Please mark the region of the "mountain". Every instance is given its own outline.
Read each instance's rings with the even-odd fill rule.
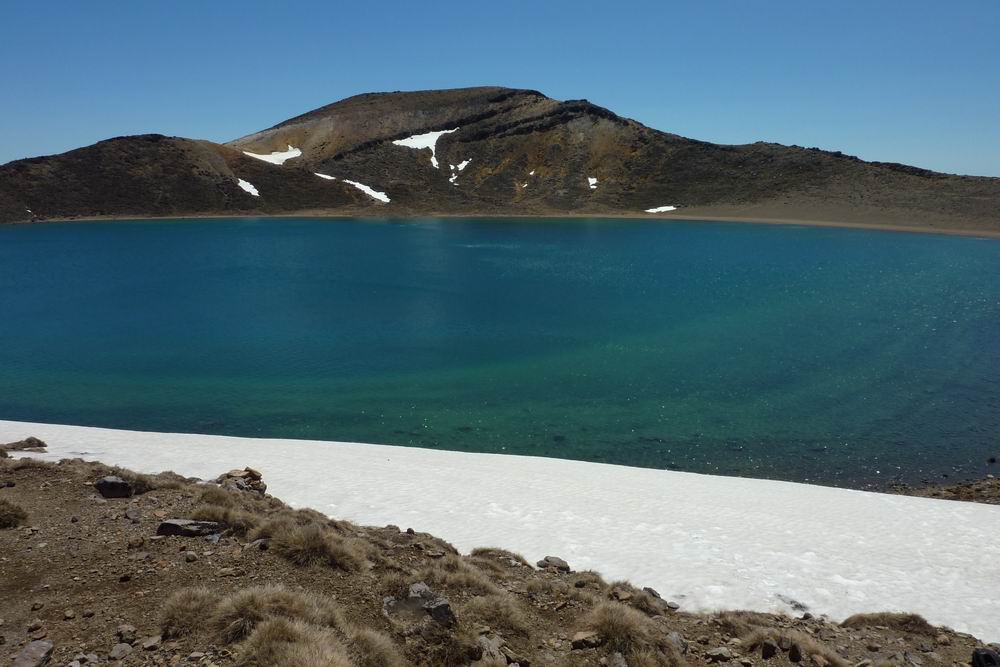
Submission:
[[[0,223],[74,217],[321,213],[365,216],[470,215],[652,215],[644,211],[674,206],[655,215],[819,221],[1000,232],[1000,179],[949,175],[897,164],[868,162],[841,153],[761,142],[747,145],[717,145],[658,131],[583,100],[558,101],[531,90],[484,87],[452,90],[363,94],[336,102],[226,144],[157,135],[119,137],[59,155],[19,160],[0,166]]]

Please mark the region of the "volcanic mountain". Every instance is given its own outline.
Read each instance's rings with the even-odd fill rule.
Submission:
[[[868,162],[837,152],[760,142],[746,145],[717,145],[655,130],[584,100],[557,101],[531,90],[484,87],[452,90],[363,94],[325,106],[227,144],[158,135],[123,136],[58,155],[19,160],[0,166],[0,223],[85,217],[315,214],[390,217],[445,215],[607,215],[734,218],[813,221],[1000,232],[1000,179],[950,175],[892,163]]]

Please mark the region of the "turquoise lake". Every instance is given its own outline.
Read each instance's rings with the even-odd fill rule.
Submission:
[[[461,450],[549,456],[661,468],[863,487],[983,475],[1000,451],[1000,241],[888,232],[725,223],[606,220],[481,220],[355,221],[302,219],[231,219],[44,224],[0,227],[0,418],[133,429],[361,441]]]

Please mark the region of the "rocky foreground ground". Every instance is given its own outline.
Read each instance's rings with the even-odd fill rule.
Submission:
[[[671,666],[715,664],[737,667],[800,665],[807,667],[924,667],[996,664],[997,656],[973,636],[930,625],[919,616],[904,614],[858,615],[838,624],[806,613],[793,617],[736,611],[707,615],[688,614],[641,583],[607,582],[594,572],[578,572],[555,555],[532,565],[519,555],[486,547],[464,556],[442,540],[406,527],[361,527],[305,509],[294,510],[268,494],[261,473],[249,469],[226,472],[210,483],[167,473],[149,476],[77,459],[48,464],[31,458],[11,458],[0,448],[0,656],[17,667],[44,665],[219,665],[367,667],[417,665],[538,665]],[[28,440],[16,448],[35,450],[44,444]]]

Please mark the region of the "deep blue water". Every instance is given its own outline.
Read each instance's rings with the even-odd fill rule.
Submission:
[[[0,227],[0,418],[139,429],[369,441],[450,449],[558,456],[624,464],[859,486],[983,474],[989,457],[1000,455],[1000,241],[872,231],[718,223],[590,220],[380,221],[241,219],[47,224]]]

